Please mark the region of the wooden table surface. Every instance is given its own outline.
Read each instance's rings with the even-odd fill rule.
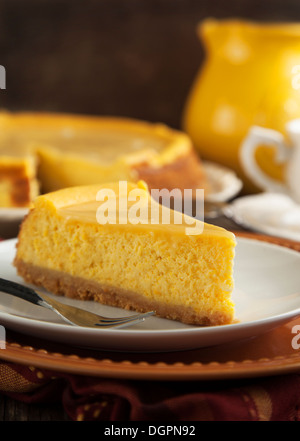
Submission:
[[[60,403],[50,404],[28,404],[14,400],[4,395],[0,395],[0,421],[70,421],[69,417],[65,412],[62,405]]]

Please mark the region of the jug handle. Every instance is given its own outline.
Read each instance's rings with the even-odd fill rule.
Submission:
[[[275,159],[278,164],[287,162],[289,159],[291,150],[286,143],[282,134],[274,130],[265,128],[258,126],[253,126],[242,143],[239,152],[239,158],[245,174],[250,179],[260,188],[266,191],[280,192],[280,193],[288,191],[286,185],[268,176],[258,165],[255,159],[255,151],[259,145],[262,145],[272,147],[276,147],[276,155]]]

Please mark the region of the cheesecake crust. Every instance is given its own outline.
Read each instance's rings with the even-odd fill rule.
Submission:
[[[154,309],[156,316],[182,322],[191,325],[210,326],[221,325],[231,323],[231,318],[225,314],[216,312],[209,314],[198,315],[191,307],[183,305],[175,305],[169,304],[148,298],[137,293],[120,288],[105,285],[79,277],[69,275],[59,271],[40,267],[25,262],[21,259],[16,257],[14,263],[19,275],[27,282],[44,288],[48,291],[54,294],[81,300],[92,300],[107,305],[140,312],[146,312]]]

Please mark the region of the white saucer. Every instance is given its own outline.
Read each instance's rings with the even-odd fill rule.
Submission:
[[[290,197],[284,194],[270,193],[260,193],[262,194],[241,197],[232,202],[229,207],[225,209],[225,214],[231,217],[235,222],[255,231],[262,233],[293,240],[300,241],[300,205],[296,204]]]
[[[213,162],[203,161],[203,164],[207,179],[208,179],[211,189],[209,193],[205,193],[205,199],[210,202],[225,202],[231,199],[237,195],[241,191],[243,184],[241,180],[237,176],[235,172],[230,169],[226,167]]]

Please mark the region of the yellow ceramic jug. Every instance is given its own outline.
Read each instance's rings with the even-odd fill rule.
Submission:
[[[183,115],[183,127],[190,136],[203,159],[217,162],[235,170],[244,181],[246,193],[257,190],[244,174],[239,160],[239,149],[242,141],[253,124],[277,130],[284,133],[287,121],[300,117],[300,23],[256,23],[240,20],[223,20],[207,19],[199,25],[198,32],[205,49],[206,57],[189,95]],[[272,177],[282,180],[284,171],[275,161],[272,149],[260,145],[256,159],[261,168]]]

